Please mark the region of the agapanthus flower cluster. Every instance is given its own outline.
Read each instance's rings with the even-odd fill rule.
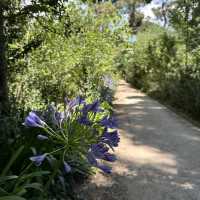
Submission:
[[[112,153],[110,153],[110,150],[114,151],[114,147],[117,147],[119,142],[120,142],[120,139],[118,131],[115,129],[113,128],[117,128],[116,125],[117,124],[114,118],[112,117],[105,117],[98,122],[104,127],[104,131],[100,138],[100,139],[97,144],[92,144],[90,150],[89,148],[88,157],[88,161],[94,166],[100,169],[106,173],[111,173],[111,167],[110,167],[106,165],[102,164],[101,160],[106,160],[104,161],[112,162],[116,161],[116,156]]]
[[[51,145],[53,142],[53,148],[51,152],[47,152],[37,155],[30,157],[30,159],[36,166],[40,166],[47,159],[49,162],[55,154],[55,158],[59,152],[62,157],[63,168],[66,173],[70,173],[73,169],[67,161],[68,157],[72,155],[76,152],[78,154],[82,157],[83,153],[88,152],[85,156],[91,165],[98,168],[102,170],[106,173],[111,173],[111,168],[103,163],[104,161],[113,162],[116,160],[116,156],[111,152],[115,149],[113,148],[118,146],[119,140],[120,142],[118,131],[116,130],[117,126],[116,120],[112,117],[111,117],[107,111],[103,109],[99,100],[88,103],[87,104],[86,100],[80,97],[71,100],[65,99],[64,109],[60,111],[54,105],[50,105],[47,112],[43,115],[39,116],[36,112],[32,111],[25,119],[24,125],[28,127],[36,127],[44,130],[37,135],[37,139],[43,142],[49,142]],[[51,123],[45,118],[46,114],[50,114]]]

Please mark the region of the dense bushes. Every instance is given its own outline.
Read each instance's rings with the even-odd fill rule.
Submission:
[[[92,93],[97,98],[103,87],[103,82],[102,80],[105,75],[113,77],[115,69],[114,64],[114,58],[116,55],[117,48],[116,44],[117,40],[118,30],[112,30],[110,26],[118,17],[115,13],[103,14],[96,15],[93,8],[86,8],[81,10],[80,7],[73,5],[69,5],[65,10],[66,14],[58,21],[52,19],[51,15],[41,16],[40,19],[35,22],[28,25],[27,30],[28,30],[18,45],[26,43],[39,34],[42,39],[42,43],[39,48],[33,49],[31,53],[27,54],[25,58],[21,59],[14,63],[16,65],[22,65],[21,69],[13,72],[10,81],[10,92],[13,96],[13,99],[17,105],[23,105],[23,109],[27,109],[36,105],[36,107],[40,106],[44,103],[53,101],[57,103],[61,101],[65,95],[72,97],[78,95],[89,95]],[[107,7],[112,6],[108,4]]]
[[[9,71],[8,81],[9,93],[9,114],[0,116],[0,142],[1,150],[0,155],[1,159],[0,166],[0,199],[4,200],[9,199],[75,199],[74,187],[76,180],[80,180],[93,172],[92,166],[100,169],[107,173],[111,172],[111,167],[103,164],[102,160],[113,162],[117,159],[110,151],[118,145],[119,137],[116,129],[116,122],[112,116],[112,97],[115,86],[116,75],[115,59],[118,55],[119,41],[123,42],[120,35],[122,26],[117,27],[116,22],[121,19],[111,2],[97,5],[77,3],[67,3],[62,8],[43,7],[49,11],[37,14],[28,22],[28,16],[26,23],[20,23],[21,31],[19,37],[14,37],[9,40],[7,52]],[[25,126],[21,124],[26,117]]]
[[[199,49],[197,48],[190,52],[186,52],[186,47],[184,42],[178,34],[174,31],[165,29],[153,24],[149,24],[144,30],[137,35],[137,40],[135,44],[133,44],[132,50],[127,55],[129,58],[129,62],[125,68],[127,72],[125,72],[127,80],[137,87],[159,99],[170,104],[200,120],[200,100],[199,102],[200,77],[199,68],[200,70],[199,55]]]

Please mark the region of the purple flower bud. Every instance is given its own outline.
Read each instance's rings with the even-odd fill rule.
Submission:
[[[86,101],[81,97],[79,96],[69,102],[68,107],[69,105],[69,109],[72,109],[73,107],[84,103]]]
[[[43,127],[45,124],[45,122],[40,119],[35,112],[31,111],[33,112],[30,112],[28,116],[25,118],[25,122],[23,124],[28,127]]]
[[[113,117],[109,117],[109,119],[106,115],[103,119],[101,119],[100,123],[101,125],[106,127],[107,128],[112,128],[112,129],[117,127],[117,123],[115,118]]]
[[[36,166],[40,166],[45,159],[47,155],[48,154],[43,154],[41,155],[33,156],[29,158],[32,162],[33,161]]]
[[[53,120],[56,125],[57,125],[61,124],[65,116],[64,117],[64,112],[55,112],[54,119],[55,120]]]
[[[109,144],[110,144],[115,147],[117,147],[119,142],[120,142],[120,139],[118,131],[116,130],[112,132],[107,132],[107,129],[106,129],[103,135],[101,141],[102,139],[102,142],[108,143],[109,140]]]
[[[64,170],[67,174],[68,173],[71,171],[71,167],[68,163],[64,161]]]
[[[92,150],[92,147],[91,149],[88,153],[87,158],[90,164],[102,170],[103,172],[107,173],[111,173],[111,168],[108,166],[102,164],[97,161],[96,157],[99,158],[99,155],[95,155]],[[98,154],[101,151],[101,152],[100,156],[102,160],[103,159],[107,161],[113,162],[117,159],[116,158],[114,155],[107,152],[105,152],[107,149],[102,150],[102,149],[101,148],[101,146],[100,149],[101,149],[101,150],[98,151]],[[97,148],[98,150],[99,148],[99,147],[95,146],[96,150]],[[104,151],[104,154],[103,153]]]
[[[98,166],[97,167],[103,171],[105,173],[110,174],[111,172],[111,170],[112,168],[108,166],[98,163]]]
[[[37,139],[42,140],[40,141],[47,140],[48,140],[48,137],[44,135],[39,134],[38,136],[37,134]]]
[[[96,99],[93,103],[85,105],[83,109],[82,110],[83,113],[85,114],[90,111],[95,113],[104,111],[101,109],[100,109],[99,105],[100,107],[100,102],[97,100]]]
[[[99,144],[94,144],[91,146],[91,150],[95,157],[99,159],[100,159],[104,158],[104,154],[107,152],[108,152],[109,149],[105,144],[101,143],[97,143]]]
[[[80,117],[76,120],[80,123],[80,124],[89,126],[92,125],[92,122],[87,118],[88,117],[84,115]]]
[[[88,160],[91,165],[96,166],[97,166],[97,161],[94,155],[91,151],[89,151],[87,157]]]
[[[107,152],[106,154],[105,152],[103,159],[110,162],[113,162],[117,160],[116,156],[113,154],[111,154]]]

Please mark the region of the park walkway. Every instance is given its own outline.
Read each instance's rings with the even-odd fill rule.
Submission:
[[[113,164],[113,174],[108,176],[99,173],[93,177],[88,185],[86,185],[82,193],[84,200],[200,200],[200,129],[194,126],[159,103],[140,92],[132,88],[122,80],[119,84],[115,97],[115,111],[119,124],[121,138],[121,142],[116,152],[118,156],[118,161]]]

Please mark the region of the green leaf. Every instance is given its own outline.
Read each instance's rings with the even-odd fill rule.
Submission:
[[[6,181],[16,179],[19,177],[15,175],[10,175],[12,176],[6,176],[0,177],[0,183],[3,182],[4,183]]]
[[[0,187],[0,196],[4,195],[8,195],[9,193],[7,191]]]
[[[0,200],[27,200],[25,198],[17,196],[13,195],[15,196],[11,195],[13,196],[6,196],[0,197]]]
[[[43,188],[42,184],[38,183],[30,183],[32,184],[27,184],[23,187],[26,188],[30,188],[38,190],[42,192],[43,192]]]
[[[1,175],[2,176],[6,175],[6,174],[9,170],[12,165],[21,153],[23,151],[24,147],[25,146],[20,146],[22,147],[19,147],[17,151],[14,153],[6,166],[3,171]]]
[[[15,194],[21,196],[25,194],[26,194],[27,190],[23,187],[18,187],[14,193]]]
[[[40,172],[35,172],[28,174],[24,175],[20,178],[21,180],[32,179],[30,178],[41,176],[50,174],[50,172],[48,171],[38,171]]]

